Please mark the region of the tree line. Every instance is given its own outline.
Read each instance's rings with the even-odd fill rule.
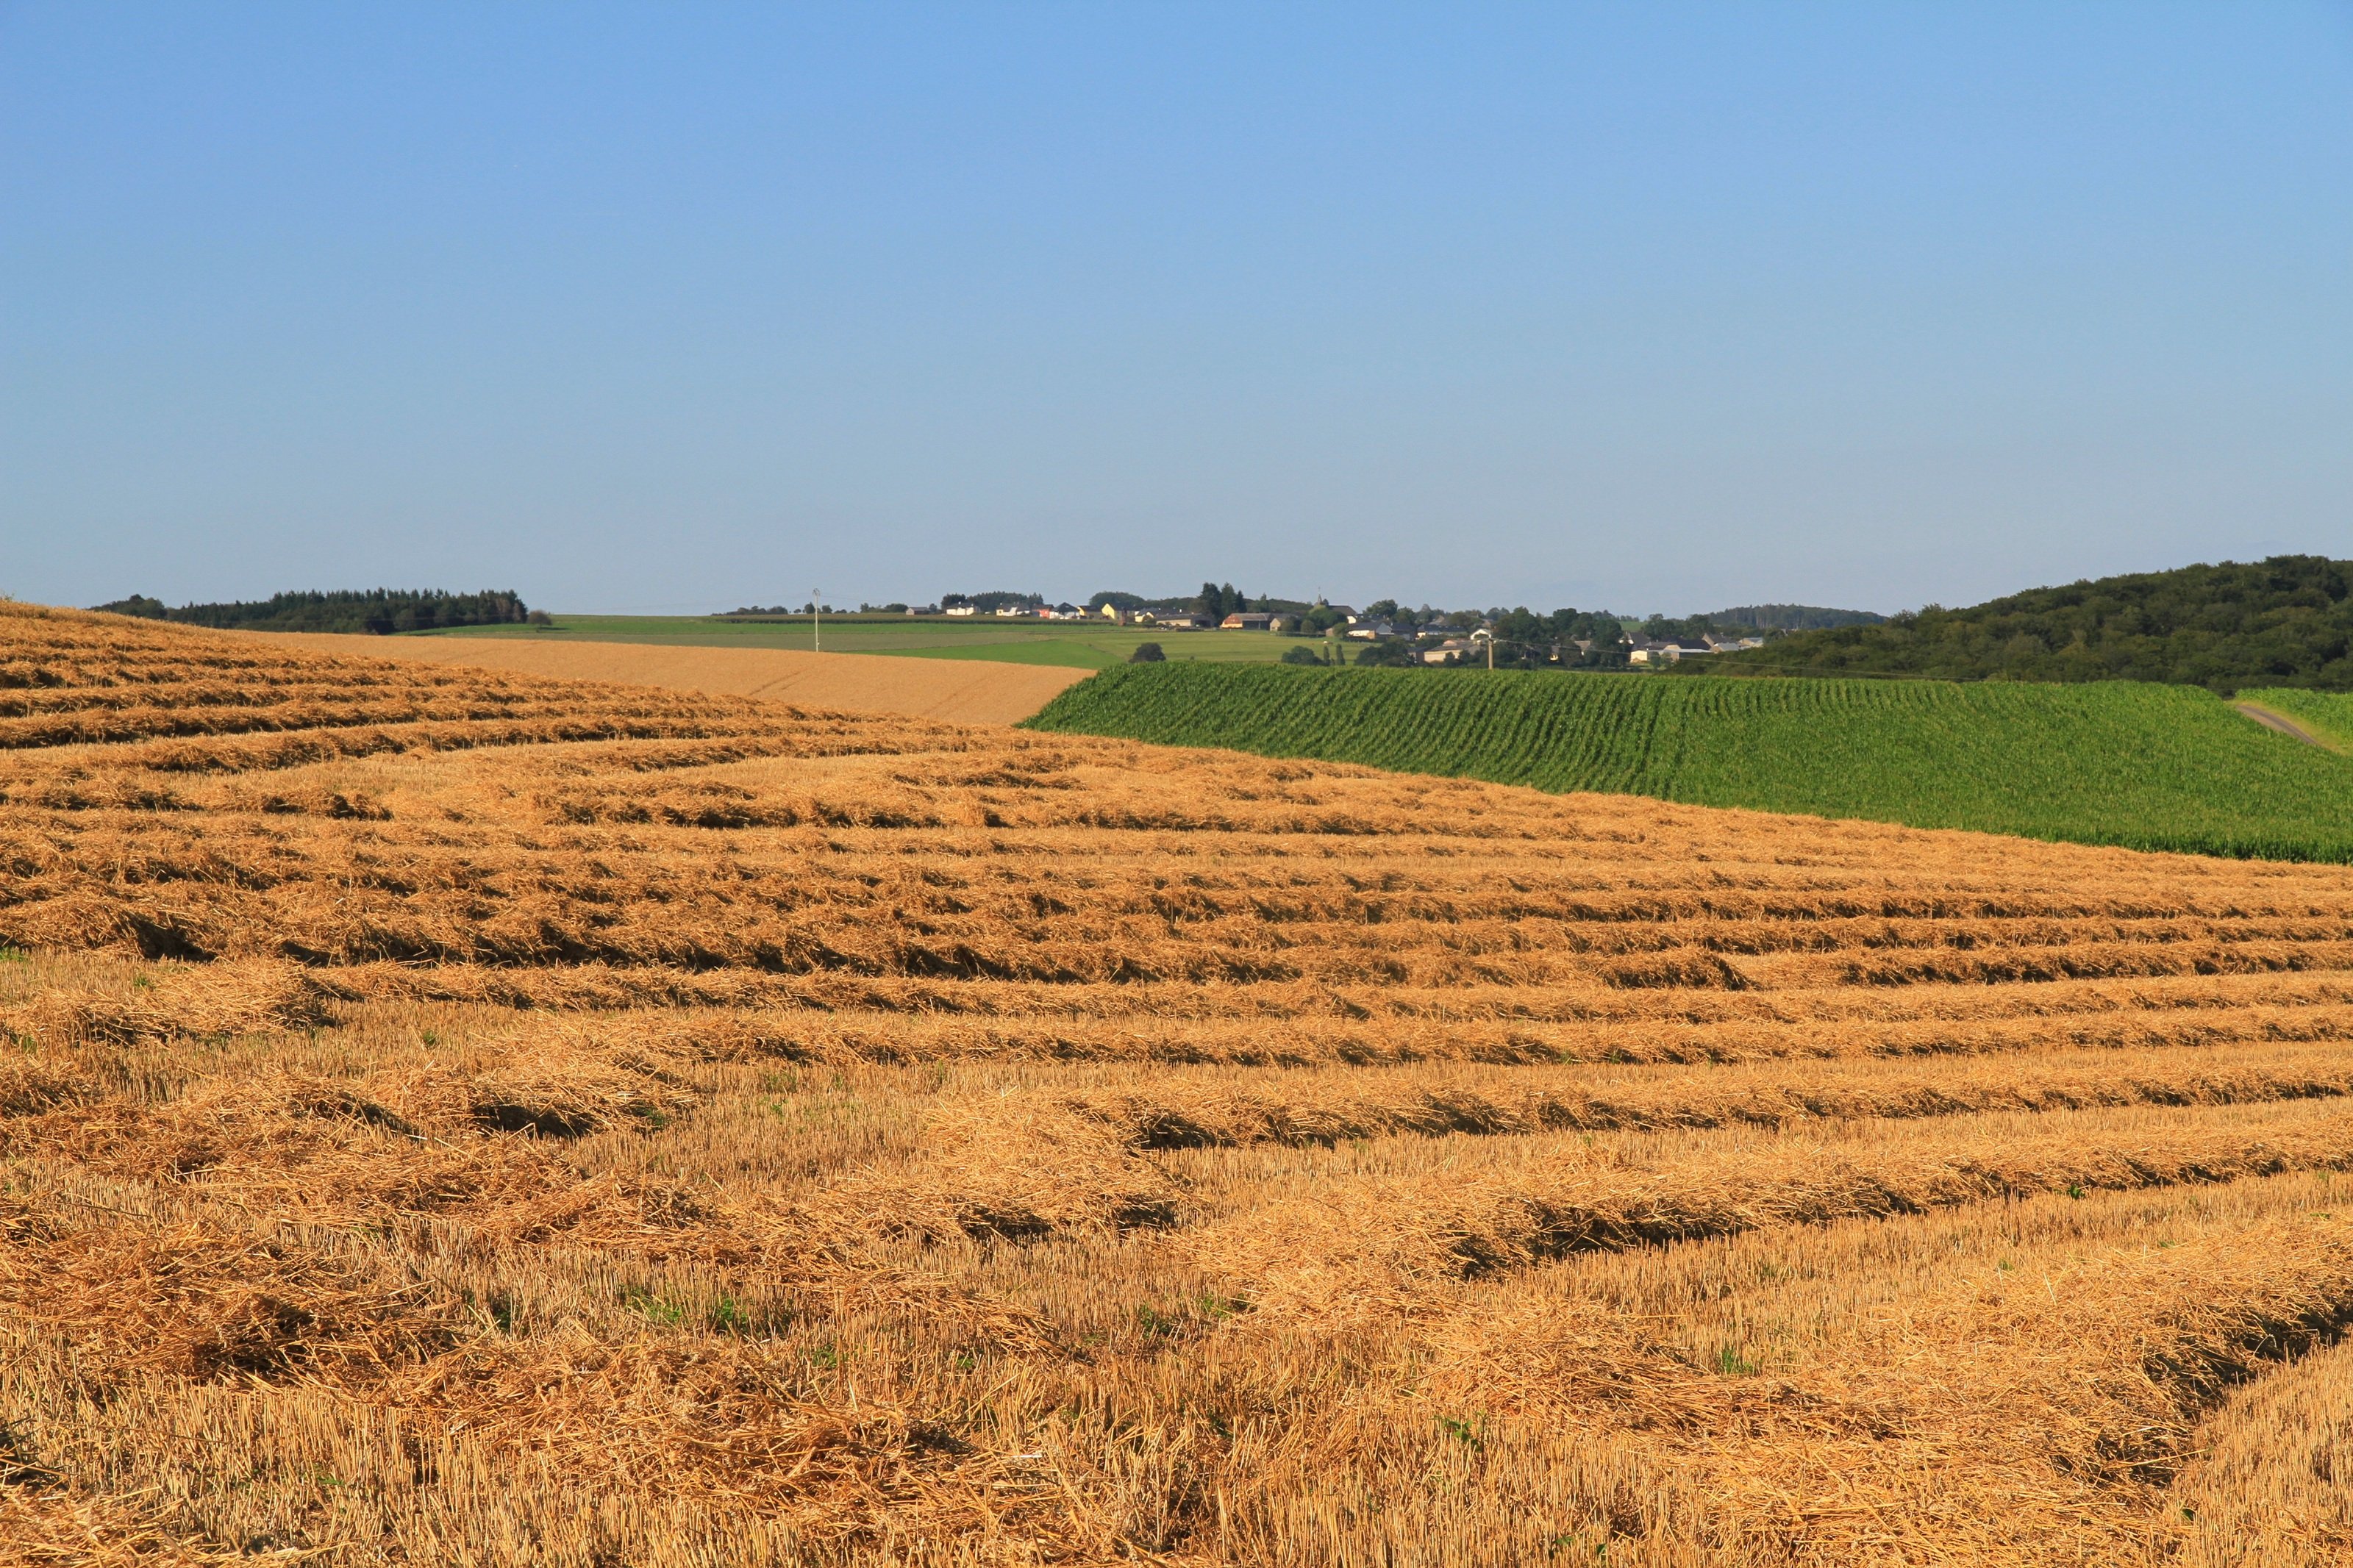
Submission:
[[[1707,661],[1713,673],[1907,676],[1961,680],[2090,681],[2121,679],[2203,686],[2226,695],[2248,685],[2353,690],[2353,562],[2286,554],[2251,563],[2204,563],[2162,572],[2126,574],[2028,591],[1956,610],[1932,605],[1877,624],[1801,631],[1760,648]]]
[[[379,590],[280,593],[267,600],[166,605],[155,598],[138,595],[93,607],[99,611],[217,628],[383,635],[451,627],[549,621],[544,612],[533,612],[513,591],[486,591],[464,595],[438,591]]]

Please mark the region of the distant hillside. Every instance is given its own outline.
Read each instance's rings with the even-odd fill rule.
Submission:
[[[1963,680],[2002,679],[2067,682],[2125,679],[2204,686],[2223,695],[2250,685],[2353,690],[2353,563],[2315,556],[2278,556],[2255,563],[2202,564],[2038,589],[1962,609],[1927,608],[1875,624],[1799,632],[1759,649],[1709,661],[1715,673],[1905,675]]]
[[[1795,631],[1881,624],[1888,618],[1875,612],[1840,609],[1817,606],[1775,604],[1740,606],[1720,610],[1697,617],[1718,628],[1754,631]]]
[[[1168,663],[1109,669],[1064,691],[1029,723],[1032,728],[1338,761],[1565,791],[1583,790],[2137,847],[2284,859],[2353,860],[2353,758],[2263,729],[2206,691],[2142,683],[2072,686],[1927,681],[1750,680],[1504,672],[1433,679],[1417,671]],[[2353,729],[2353,702],[2295,690],[2263,697],[2328,738]]]
[[[380,590],[281,593],[266,601],[194,604],[170,607],[153,598],[138,595],[94,607],[100,611],[216,628],[386,635],[402,632],[523,622],[529,614],[526,605],[510,590],[456,595],[444,592]]]

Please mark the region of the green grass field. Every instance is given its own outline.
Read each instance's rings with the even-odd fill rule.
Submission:
[[[2139,683],[2072,685],[1422,672],[1162,666],[1113,669],[1069,689],[1029,722],[1035,728],[1331,760],[1567,791],[1625,792],[1684,802],[2016,834],[2049,839],[2273,858],[2353,860],[2353,759],[2262,727],[2201,689]],[[2327,737],[2353,736],[2353,698],[2290,691],[2243,691]]]
[[[825,617],[821,628],[823,651],[1039,664],[1100,669],[1124,664],[1139,643],[1158,641],[1170,662],[1275,663],[1289,647],[1321,646],[1312,641],[1250,631],[1166,632],[1095,624],[844,616]],[[587,640],[676,646],[811,649],[812,634],[809,621],[733,621],[715,617],[556,615],[552,627],[509,625],[465,627],[410,635]]]

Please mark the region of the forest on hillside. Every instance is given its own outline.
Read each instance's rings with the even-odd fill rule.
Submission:
[[[1932,605],[1883,622],[1797,632],[1758,648],[1707,660],[1711,674],[1913,676],[1961,680],[2002,679],[2068,682],[2126,679],[2202,686],[2226,695],[2248,685],[2353,690],[2353,563],[2298,554],[2116,576],[2027,591],[1958,610]]]

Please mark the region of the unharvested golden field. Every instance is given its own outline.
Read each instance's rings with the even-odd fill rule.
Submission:
[[[0,606],[0,1556],[17,1562],[1611,1563],[2329,1563],[2352,1552],[2353,1058],[2353,869],[2158,856],[1472,784],[303,652],[143,623]]]

